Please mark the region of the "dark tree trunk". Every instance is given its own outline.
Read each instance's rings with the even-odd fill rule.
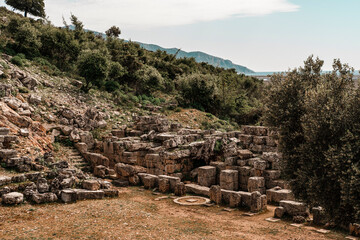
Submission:
[[[25,10],[24,15],[24,17],[27,17],[27,12],[28,14],[27,10]]]

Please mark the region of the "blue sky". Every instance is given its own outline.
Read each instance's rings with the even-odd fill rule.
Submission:
[[[141,42],[157,44],[166,47],[178,47],[185,51],[200,51],[231,60],[235,63],[246,66],[256,71],[282,71],[302,65],[303,61],[311,54],[318,56],[325,61],[325,70],[331,69],[333,58],[340,58],[343,62],[348,63],[356,69],[360,69],[360,0],[354,0],[216,0],[45,0],[47,13],[51,21],[56,25],[61,25],[63,16],[68,19],[71,12],[80,18],[87,28],[99,31],[104,31],[114,24],[121,28],[123,38]]]

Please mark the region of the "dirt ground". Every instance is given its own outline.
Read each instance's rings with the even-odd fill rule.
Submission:
[[[150,191],[135,187],[126,189],[120,189],[120,198],[78,202],[74,204],[56,204],[34,205],[25,204],[15,207],[0,207],[0,239],[125,239],[187,239],[249,239],[253,240],[264,239],[285,239],[292,240],[309,239],[313,240],[330,239],[344,239],[344,234],[332,232],[326,235],[314,232],[314,227],[306,226],[299,228],[290,226],[290,222],[281,222],[271,223],[264,220],[272,216],[274,207],[268,206],[268,212],[249,217],[243,215],[243,211],[236,210],[231,212],[223,211],[224,207],[218,206],[206,207],[180,206],[175,204],[171,198],[157,201],[154,199],[159,198]]]

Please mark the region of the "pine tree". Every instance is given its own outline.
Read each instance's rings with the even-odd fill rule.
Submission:
[[[45,18],[45,5],[44,0],[5,0],[5,3],[13,8],[24,12],[24,16],[27,17],[28,13],[34,16]]]

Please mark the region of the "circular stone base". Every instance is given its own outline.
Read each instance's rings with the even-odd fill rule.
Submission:
[[[198,206],[210,203],[210,199],[202,197],[196,196],[184,196],[186,197],[182,197],[175,199],[174,198],[174,202],[180,205],[189,206]]]

